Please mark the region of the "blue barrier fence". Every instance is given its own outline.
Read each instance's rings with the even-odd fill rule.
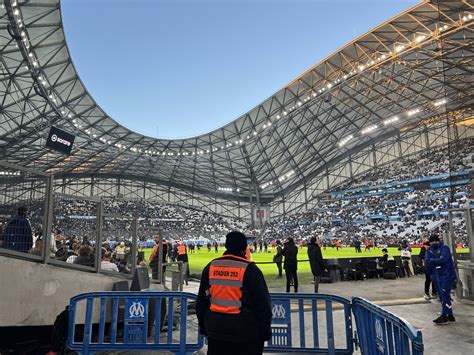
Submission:
[[[183,292],[165,292],[143,291],[141,292],[96,292],[78,295],[70,300],[69,317],[68,348],[87,354],[97,351],[122,350],[165,350],[181,354],[191,353],[203,348],[203,337],[198,333],[197,318],[188,314],[188,303],[198,298],[195,294]],[[187,327],[191,322],[195,322],[195,327]]]
[[[385,354],[391,354],[404,355],[406,354],[419,355],[423,354],[423,344],[421,331],[417,330],[405,320],[386,310],[362,298],[356,297],[352,299],[352,310],[354,314],[358,336],[362,354],[366,355]]]
[[[271,293],[272,305],[272,337],[263,350],[267,352],[297,353],[302,352],[320,353],[333,355],[352,354],[355,340],[353,337],[351,308],[350,301],[342,297],[325,294],[303,294]],[[340,309],[342,322],[338,322],[339,328],[335,328],[334,315]],[[324,334],[320,331],[325,328]],[[344,337],[340,336],[343,331]],[[336,340],[336,330],[338,335]]]
[[[408,354],[419,355],[423,354],[422,332],[415,330],[409,323],[390,312],[362,298],[353,298],[352,302],[342,297],[324,294],[302,294],[272,293],[271,297],[272,301],[272,338],[265,345],[264,352],[281,353],[321,353],[333,355],[352,354],[358,341],[353,328],[352,313],[354,317],[362,354]],[[69,309],[69,319],[68,348],[86,354],[101,351],[163,350],[181,354],[189,354],[202,348],[204,344],[203,337],[199,334],[196,316],[189,313],[189,303],[197,298],[195,294],[182,292],[141,291],[143,292],[97,292],[79,295],[71,299]]]

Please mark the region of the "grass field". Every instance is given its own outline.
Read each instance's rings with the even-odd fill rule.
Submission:
[[[213,248],[209,254],[206,248],[201,248],[200,253],[188,254],[191,274],[201,274],[204,267],[213,259],[222,255],[225,249],[221,248],[218,253],[215,253]],[[383,256],[380,249],[373,249],[369,252],[355,253],[354,248],[349,247],[338,250],[332,248],[328,248],[322,251],[324,259],[337,258],[377,257]],[[258,264],[266,279],[267,283],[270,287],[284,284],[281,279],[277,279],[278,271],[275,264],[272,263],[268,264]],[[300,262],[298,265],[298,278],[301,283],[309,283],[312,279],[309,262]],[[257,263],[262,262],[272,262],[274,251],[271,247],[268,253],[252,253],[252,261]],[[307,260],[307,248],[298,248],[298,260]],[[395,256],[401,254],[396,248],[388,248],[390,255]],[[147,262],[152,249],[145,249],[145,257]],[[412,249],[412,255],[419,255],[419,249]],[[468,252],[468,249],[461,249],[457,252]]]

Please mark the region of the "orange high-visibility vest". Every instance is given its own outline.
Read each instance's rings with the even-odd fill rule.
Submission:
[[[251,256],[250,249],[248,246],[246,249],[246,258],[249,262],[251,260]]]
[[[244,258],[231,255],[226,255],[216,259],[211,262],[209,272],[210,296],[210,310],[214,312],[229,314],[239,314],[241,306],[243,281],[246,269],[250,262]]]
[[[182,255],[186,254],[186,246],[184,244],[180,244],[178,247],[178,255]]]

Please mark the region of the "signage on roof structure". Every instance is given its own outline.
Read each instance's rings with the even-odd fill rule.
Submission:
[[[75,136],[71,134],[56,127],[52,126],[48,135],[46,142],[46,147],[53,149],[60,152],[64,154],[70,154],[72,149],[75,138]]]

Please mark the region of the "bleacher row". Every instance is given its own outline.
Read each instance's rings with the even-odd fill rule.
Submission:
[[[299,239],[314,236],[324,239],[336,239],[347,245],[353,244],[354,239],[370,239],[380,244],[399,245],[403,239],[415,243],[426,238],[427,234],[435,230],[447,230],[448,209],[472,206],[471,184],[470,175],[473,171],[473,166],[463,163],[463,159],[474,153],[474,139],[462,139],[455,144],[425,151],[379,167],[336,186],[326,193],[332,196],[332,200],[321,202],[310,210],[283,217],[268,224],[263,232],[264,239],[285,239],[290,236]],[[458,242],[466,243],[466,238],[463,215],[455,215],[454,222],[455,234]]]
[[[168,240],[183,240],[203,238],[218,240],[231,230],[241,230],[251,236],[262,236],[266,240],[285,239],[290,236],[296,239],[307,239],[313,236],[324,239],[336,239],[350,245],[354,239],[371,239],[381,244],[398,244],[404,239],[415,242],[434,229],[445,228],[448,208],[466,206],[471,203],[471,190],[466,177],[472,170],[472,166],[466,166],[462,159],[474,151],[474,139],[464,139],[453,145],[429,150],[374,169],[328,191],[333,197],[332,201],[321,202],[310,210],[283,217],[267,225],[263,231],[250,228],[245,221],[208,212],[187,206],[174,205],[141,199],[103,198],[104,214],[124,217],[104,219],[102,240],[117,241],[129,238],[131,225],[127,217],[139,218],[138,238],[143,241],[152,239],[155,230],[160,229]],[[53,216],[53,231],[58,231],[67,238],[79,238],[96,235],[97,202],[59,196],[55,196]],[[19,205],[26,204],[29,211],[28,216],[36,236],[40,236],[44,214],[44,200],[29,200],[0,206],[0,233]],[[457,239],[463,242],[465,237],[463,221],[461,217],[453,222],[458,232]]]

